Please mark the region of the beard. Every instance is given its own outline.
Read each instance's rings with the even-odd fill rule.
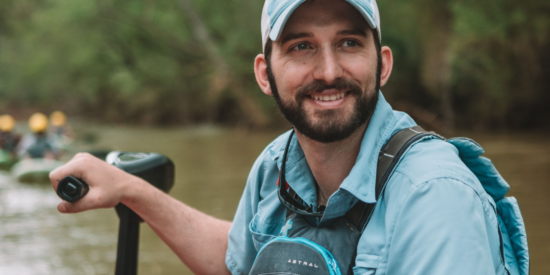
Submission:
[[[333,84],[328,85],[316,80],[304,86],[297,91],[295,98],[295,102],[286,102],[281,99],[269,62],[267,65],[267,70],[268,80],[270,84],[276,104],[287,121],[293,125],[297,131],[313,140],[324,143],[329,143],[342,140],[347,138],[371,118],[375,110],[379,95],[381,67],[381,59],[378,55],[375,85],[374,89],[369,91],[368,89],[363,90],[358,83],[344,78],[337,79]],[[314,92],[321,92],[328,89],[336,89],[342,91],[346,91],[346,96],[354,96],[356,100],[350,115],[342,114],[336,110],[318,110],[314,112],[313,116],[318,117],[318,122],[314,122],[306,113],[303,104],[309,93]]]

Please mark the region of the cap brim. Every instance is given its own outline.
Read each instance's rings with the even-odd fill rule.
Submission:
[[[278,17],[276,21],[269,32],[269,37],[272,41],[276,41],[279,39],[282,32],[287,21],[291,15],[298,6],[307,0],[299,0],[292,3],[287,7],[284,10]],[[350,4],[357,9],[365,19],[369,25],[372,29],[376,29],[380,40],[381,38],[380,26],[378,26],[376,19],[373,17],[378,16],[377,7],[373,7],[376,11],[376,16],[374,10],[369,9],[369,7],[365,7],[359,3],[355,0],[345,0]],[[376,2],[373,3],[376,5]]]
[[[285,24],[294,10],[301,4],[305,2],[305,0],[300,0],[293,3],[287,7],[285,9],[279,16],[276,21],[274,25],[273,25],[269,34],[269,38],[273,41],[274,41],[278,40],[280,36]]]

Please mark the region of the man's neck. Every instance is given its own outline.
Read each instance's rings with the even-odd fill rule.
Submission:
[[[308,164],[318,185],[318,203],[325,206],[329,197],[338,190],[343,181],[349,174],[355,164],[368,123],[367,122],[346,139],[340,141],[329,143],[322,143],[311,139],[296,131],[297,138],[304,153]]]

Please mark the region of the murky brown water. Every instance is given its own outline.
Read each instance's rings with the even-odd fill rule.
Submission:
[[[114,274],[118,225],[118,219],[113,209],[96,210],[72,215],[62,215],[55,210],[59,200],[50,186],[20,184],[15,182],[8,173],[4,172],[0,174],[0,274]],[[97,147],[129,151],[160,152],[170,157],[176,165],[176,183],[170,195],[202,211],[220,218],[231,219],[237,206],[249,169],[259,153],[279,132],[248,132],[205,127],[190,129],[158,129],[115,127],[97,127],[91,131],[101,133]],[[518,135],[486,135],[472,134],[474,138],[487,150],[487,156],[491,158],[512,187],[510,194],[516,196],[520,203],[527,226],[531,256],[532,274],[550,274],[550,263],[546,260],[550,255],[550,149],[547,138],[542,134]],[[148,226],[143,223],[141,231],[139,274],[191,274],[179,260]]]

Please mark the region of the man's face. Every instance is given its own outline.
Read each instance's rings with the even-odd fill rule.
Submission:
[[[298,7],[289,19],[279,39],[272,44],[272,52],[267,68],[269,81],[275,100],[286,119],[301,133],[314,140],[327,143],[345,139],[370,119],[376,105],[380,80],[380,59],[373,39],[373,32],[359,12],[345,1],[327,0],[307,1]]]

